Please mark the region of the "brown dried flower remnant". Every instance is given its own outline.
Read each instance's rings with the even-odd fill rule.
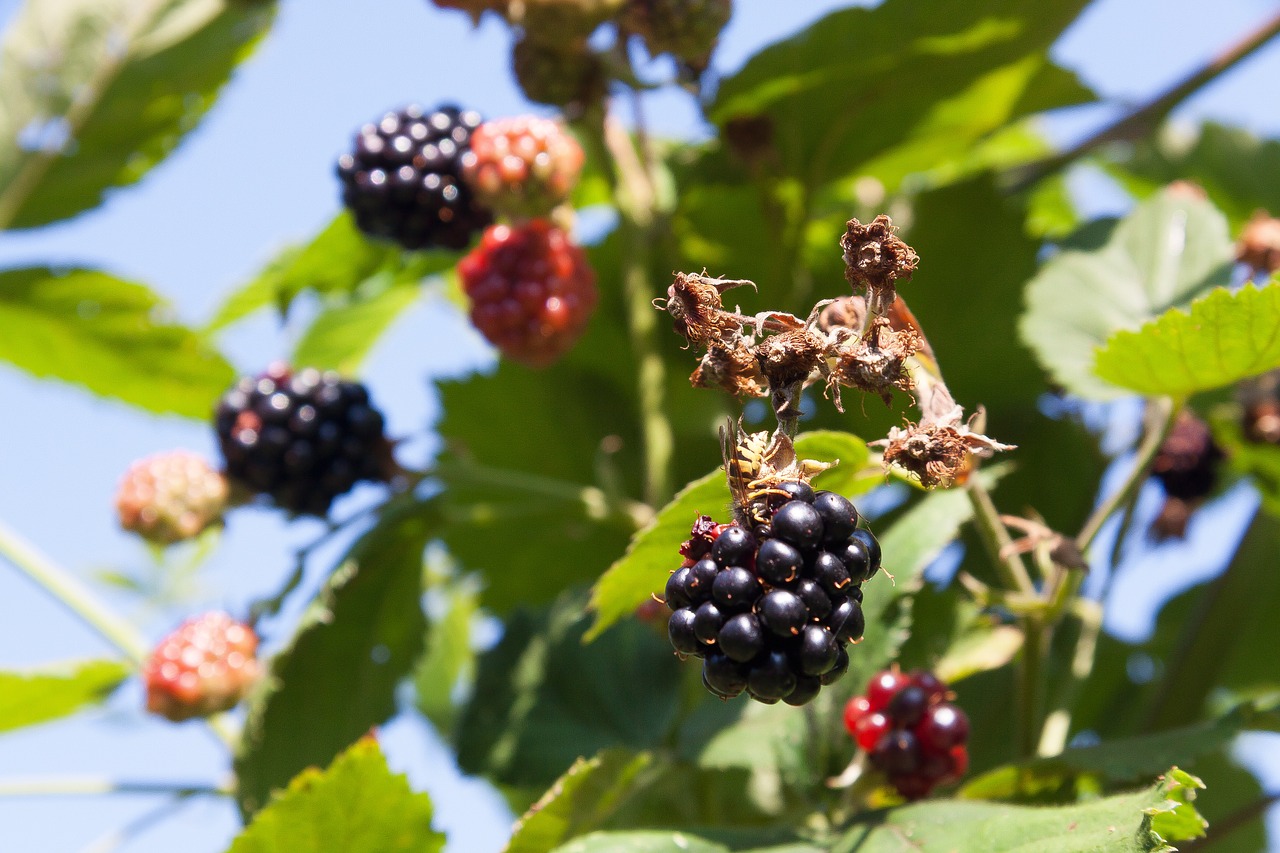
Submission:
[[[984,435],[972,431],[968,424],[923,423],[915,424],[908,422],[904,428],[892,427],[887,438],[873,444],[884,446],[883,461],[886,466],[895,464],[916,476],[924,488],[946,487],[966,479],[970,471],[970,455],[988,457],[998,451],[1012,450],[1013,446],[1000,443]]]
[[[805,381],[813,371],[825,365],[822,357],[827,345],[825,341],[806,329],[802,328],[777,334],[761,342],[755,350],[761,371],[773,388],[781,388]]]
[[[855,289],[865,288],[868,306],[873,314],[885,313],[893,302],[896,294],[895,284],[898,279],[909,280],[920,262],[917,253],[895,234],[896,230],[889,216],[882,214],[865,226],[855,218],[848,221],[846,232],[841,239],[847,278]]]
[[[666,299],[654,299],[654,306],[669,313],[672,318],[675,331],[684,337],[689,343],[707,346],[720,341],[726,336],[741,331],[741,322],[737,316],[723,310],[721,296],[726,290],[753,283],[742,280],[728,280],[709,277],[704,274],[676,273]]]
[[[717,387],[739,397],[761,397],[768,393],[767,381],[761,372],[755,354],[743,336],[739,334],[726,343],[712,343],[690,377],[691,386],[704,388]]]
[[[922,339],[914,329],[895,330],[887,317],[877,317],[863,337],[849,340],[837,349],[837,360],[827,380],[827,387],[838,410],[843,411],[839,388],[843,385],[879,395],[886,405],[891,405],[893,387],[908,393],[915,386],[905,363],[921,349]]]
[[[1270,274],[1280,270],[1280,219],[1272,217],[1265,211],[1257,211],[1243,229],[1236,248],[1237,259],[1255,270]]]

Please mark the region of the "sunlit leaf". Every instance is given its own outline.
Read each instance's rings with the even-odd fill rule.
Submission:
[[[83,707],[103,701],[131,672],[131,667],[124,662],[99,660],[55,665],[29,670],[0,672],[0,732],[54,720],[74,713]]]

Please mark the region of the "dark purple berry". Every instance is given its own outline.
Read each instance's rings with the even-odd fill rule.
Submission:
[[[890,776],[904,776],[914,774],[921,768],[923,758],[917,738],[912,732],[905,730],[895,730],[885,734],[870,752],[870,760],[875,767]]]
[[[899,691],[890,701],[886,709],[886,713],[896,727],[913,728],[920,721],[928,707],[929,698],[927,692],[912,683]]]
[[[824,551],[818,553],[812,562],[811,573],[814,580],[830,595],[846,594],[854,582],[844,562],[835,554]]]
[[[702,648],[694,631],[695,612],[687,608],[682,608],[673,612],[668,622],[668,632],[670,641],[674,649],[681,654],[690,655],[701,654]]]
[[[797,635],[809,618],[809,614],[802,600],[792,592],[782,589],[775,589],[765,594],[759,602],[758,609],[762,622],[769,631],[781,637],[789,637]]]
[[[754,574],[742,567],[731,567],[722,571],[716,576],[712,588],[713,598],[725,612],[737,612],[748,608],[760,597],[762,590],[759,580]]]
[[[826,623],[837,640],[844,642],[849,642],[859,639],[865,630],[865,618],[860,604],[852,599],[847,599],[835,607],[827,618]]]
[[[756,559],[756,572],[766,583],[777,585],[789,584],[798,577],[804,563],[803,556],[797,548],[778,539],[771,539],[761,543]]]
[[[848,670],[850,662],[849,656],[843,644],[837,643],[838,648],[836,662],[830,670],[820,676],[820,680],[823,685],[827,685],[833,683],[844,675]]]
[[[944,702],[930,707],[916,731],[922,748],[929,753],[944,753],[966,741],[969,733],[969,722],[964,712],[954,705]]]
[[[843,545],[834,549],[836,554],[844,564],[854,583],[860,583],[872,575],[869,551],[865,544],[855,533]]]
[[[748,684],[747,669],[739,663],[732,660],[723,654],[712,653],[705,658],[703,666],[703,682],[711,691],[724,698],[733,698],[742,693]]]
[[[722,567],[727,567],[737,565],[750,566],[750,558],[754,555],[756,544],[755,538],[746,529],[736,525],[730,525],[721,532],[712,547],[712,556],[717,564]]]
[[[935,675],[931,672],[925,671],[916,671],[911,674],[910,678],[912,683],[924,690],[930,700],[943,699],[947,691],[946,685]]]
[[[713,560],[707,559],[702,559],[689,568],[689,578],[685,587],[686,592],[692,604],[699,604],[711,599],[714,582],[718,574],[718,568]]]
[[[725,621],[725,615],[714,602],[708,601],[701,604],[694,612],[693,626],[695,635],[702,643],[710,645],[716,642],[720,631]]]
[[[880,570],[882,556],[881,547],[878,541],[870,531],[864,528],[856,529],[851,536],[863,543],[867,551],[869,564],[863,579],[870,579]]]
[[[822,518],[824,530],[823,542],[831,545],[842,543],[855,531],[858,521],[858,513],[852,502],[840,495],[830,491],[822,491],[817,494],[813,503],[814,508]]]
[[[806,578],[800,581],[794,588],[794,592],[801,598],[809,612],[811,618],[819,620],[823,619],[832,611],[832,600],[816,581]]]
[[[722,652],[733,660],[743,662],[752,660],[765,648],[766,637],[757,617],[749,613],[741,613],[729,618],[720,629],[717,642]]]
[[[802,706],[813,700],[819,693],[823,683],[818,677],[806,675],[798,675],[795,689],[782,700],[789,705],[796,706]]]
[[[751,666],[748,678],[748,688],[754,697],[782,699],[794,691],[797,681],[797,675],[792,668],[785,652],[778,650],[768,652]]]
[[[689,585],[692,578],[692,574],[689,567],[682,567],[670,576],[665,587],[665,599],[668,607],[674,610],[686,608],[695,603],[689,592]]]
[[[827,672],[835,665],[841,645],[826,627],[815,624],[809,624],[804,627],[799,637],[799,644],[795,653],[796,663],[801,674],[817,677]]]
[[[809,484],[802,481],[785,481],[778,484],[776,488],[780,491],[786,493],[791,500],[796,500],[811,504],[815,501],[815,492]]]
[[[811,550],[816,548],[823,539],[823,521],[817,510],[810,504],[797,500],[792,500],[779,507],[772,516],[771,523],[774,536],[802,550]]]

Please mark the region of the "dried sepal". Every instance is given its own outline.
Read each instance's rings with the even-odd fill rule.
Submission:
[[[712,278],[704,274],[676,273],[667,293],[667,299],[654,299],[654,307],[667,311],[672,318],[675,331],[692,344],[707,346],[731,334],[741,332],[742,321],[738,315],[724,310],[722,306],[722,293],[737,286],[754,285],[751,281]]]
[[[814,371],[825,369],[824,354],[827,347],[827,341],[805,328],[799,328],[770,336],[756,346],[756,356],[761,372],[774,390],[806,381]]]
[[[750,524],[764,524],[775,501],[789,499],[788,494],[779,488],[781,483],[798,481],[808,483],[813,477],[838,463],[798,459],[792,440],[780,430],[772,434],[766,432],[744,433],[738,425],[722,428],[721,435],[724,468],[733,500],[734,517],[740,522]]]
[[[865,289],[869,307],[874,314],[884,313],[894,302],[896,281],[910,279],[919,262],[917,253],[896,235],[896,229],[887,215],[880,214],[870,224],[864,225],[856,219],[849,220],[841,240],[847,278],[855,289]]]
[[[693,387],[720,388],[737,397],[761,397],[768,394],[767,381],[761,372],[754,352],[740,333],[725,343],[712,343],[691,375],[690,382]]]
[[[892,389],[910,392],[914,385],[905,361],[915,355],[921,345],[920,336],[912,329],[894,330],[889,319],[879,316],[872,323],[864,337],[850,339],[837,348],[835,361],[827,381],[827,387],[837,408],[843,412],[839,390],[842,385],[878,395],[889,406],[892,401]]]
[[[946,487],[966,480],[971,470],[971,457],[988,457],[999,451],[1011,450],[1015,446],[1003,444],[972,430],[968,424],[924,423],[908,423],[903,428],[892,427],[886,439],[871,443],[884,447],[883,460],[885,467],[896,465],[914,475],[925,488]]]

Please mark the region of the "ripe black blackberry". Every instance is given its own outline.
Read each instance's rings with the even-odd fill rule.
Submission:
[[[851,501],[829,492],[815,492],[806,483],[784,482],[766,520],[753,531],[738,524],[716,525],[709,517],[700,516],[679,553],[686,559],[667,581],[665,600],[672,612],[668,632],[677,654],[703,658],[703,682],[714,695],[730,699],[745,692],[761,703],[804,705],[846,672],[850,663],[844,644],[861,638],[864,626],[860,584],[879,570],[880,548],[869,531],[857,528],[858,514]]]
[[[215,427],[229,480],[251,493],[269,495],[277,506],[298,514],[325,516],[334,498],[350,490],[359,480],[388,481],[394,469],[390,443],[384,435],[384,417],[371,405],[367,390],[359,383],[344,381],[335,373],[306,369],[296,372],[277,364],[258,377],[245,377],[223,396],[216,410]]]
[[[359,228],[372,236],[391,239],[407,249],[438,247],[461,250],[471,242],[473,236],[492,222],[492,213],[477,203],[471,189],[461,177],[461,156],[469,150],[471,134],[483,121],[478,113],[447,104],[430,113],[415,105],[385,114],[380,121],[364,125],[355,136],[353,150],[339,157],[336,170],[343,184],[343,202],[351,211]]]
[[[1151,532],[1156,539],[1179,538],[1184,536],[1191,515],[1210,494],[1217,483],[1218,473],[1224,454],[1213,438],[1210,428],[1191,411],[1183,409],[1152,461],[1152,476],[1161,482],[1167,497],[1159,513],[1152,523]]]

